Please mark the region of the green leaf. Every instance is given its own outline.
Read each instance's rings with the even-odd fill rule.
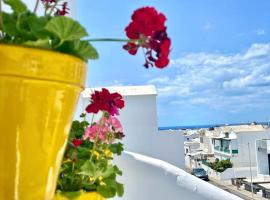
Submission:
[[[78,150],[77,158],[80,159],[82,159],[86,160],[90,158],[90,155],[89,150],[90,152],[89,148],[81,147],[79,147]]]
[[[58,191],[56,192],[60,194],[60,196],[66,197],[68,199],[72,199],[70,200],[78,198],[79,196],[83,194],[83,192],[82,191],[70,192],[66,192]]]
[[[115,166],[109,165],[102,171],[101,177],[102,176],[105,178],[109,177],[114,174],[116,173],[116,169],[113,167]]]
[[[24,45],[34,47],[40,48],[44,48],[49,49],[51,47],[49,41],[49,39],[39,39],[35,41],[27,41],[22,44]]]
[[[52,34],[43,29],[48,19],[47,17],[38,17],[34,14],[28,11],[21,14],[10,13],[2,13],[3,17],[4,26],[3,28],[5,33],[5,37],[11,39],[9,39],[9,43],[20,44],[24,44],[25,42],[32,41],[37,41],[37,40],[50,38]],[[39,40],[37,44],[33,43],[33,47],[39,47],[40,43],[40,41]],[[30,46],[32,45],[30,44],[26,44]],[[44,49],[44,45],[40,45],[43,47]],[[46,48],[48,47],[47,45]]]
[[[112,144],[110,147],[110,151],[114,153],[114,154],[121,155],[122,151],[124,150],[123,145],[123,144],[119,142],[120,143]]]
[[[27,21],[29,25],[31,33],[37,38],[40,39],[47,38],[52,34],[46,30],[44,28],[48,22],[50,18],[46,16],[47,17],[38,17],[35,15],[28,17]]]
[[[117,194],[120,198],[121,197],[124,195],[124,185],[120,183],[117,182],[116,184],[116,188]]]
[[[105,185],[106,186],[98,186],[97,188],[97,192],[101,194],[102,196],[106,198],[110,198],[114,197],[116,193],[116,189],[114,187],[110,187]]]
[[[46,30],[52,33],[58,37],[61,41],[61,42],[68,41],[77,40],[88,35],[85,29],[76,21],[70,18],[63,16],[57,16],[59,17],[55,17],[50,20],[45,27]]]
[[[70,137],[70,140],[74,138],[82,138],[83,134],[84,136],[85,131],[85,127],[86,127],[90,124],[86,121],[82,121],[82,122],[75,120],[77,121],[73,121],[71,129],[69,139]],[[67,52],[61,51],[62,52],[66,53]]]
[[[121,175],[122,175],[122,171],[115,165],[113,166],[114,168],[114,170],[116,174]]]
[[[83,165],[81,168],[81,172],[79,174],[88,176],[97,177],[98,177],[96,170],[96,166],[95,165],[91,160],[87,160]]]
[[[4,28],[3,28],[5,33],[10,36],[14,36],[18,34],[17,31],[16,23],[17,21],[17,17],[16,15],[3,12],[2,14],[3,20],[3,24]]]
[[[10,6],[12,10],[16,13],[22,13],[27,11],[27,6],[20,0],[4,0],[4,3]]]
[[[98,54],[94,47],[86,41],[74,40],[76,41],[69,41],[64,43],[59,49],[61,52],[71,54],[76,56],[82,59],[82,60],[86,61],[89,59],[96,59],[98,58]]]

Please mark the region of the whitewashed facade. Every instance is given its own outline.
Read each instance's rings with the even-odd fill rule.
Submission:
[[[255,141],[261,139],[270,139],[270,134],[269,130],[261,125],[240,125],[238,126],[228,126],[220,127],[216,129],[212,139],[213,145],[213,150],[215,157],[221,160],[228,159],[233,163],[233,170],[231,170],[231,178],[238,177],[245,177],[250,176],[250,166],[252,169],[252,176],[257,176],[257,167],[256,152]]]
[[[257,140],[256,143],[256,150],[257,166],[258,174],[260,175],[264,175],[269,176],[270,174],[270,139],[266,139],[264,140]]]
[[[136,86],[114,87],[106,87],[111,92],[117,92],[121,94],[125,101],[125,106],[123,110],[121,110],[119,118],[124,128],[124,132],[126,136],[123,141],[126,150],[138,153],[160,159],[175,165],[176,167],[184,168],[184,141],[183,134],[179,131],[169,131],[171,130],[158,131],[157,116],[157,105],[156,101],[157,93],[154,86],[149,85],[147,86]],[[78,119],[80,114],[84,111],[89,102],[90,95],[94,89],[86,89],[82,94],[79,101],[75,118]]]

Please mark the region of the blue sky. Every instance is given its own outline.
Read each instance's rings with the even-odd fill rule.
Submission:
[[[137,85],[154,84],[158,92],[158,120],[159,126],[183,125],[191,125],[261,121],[266,121],[270,119],[270,14],[270,0],[264,0],[208,0],[116,0],[112,1],[104,0],[94,1],[82,0],[78,1],[77,10],[78,19],[87,29],[91,38],[110,37],[125,38],[124,29],[130,21],[130,16],[135,9],[144,6],[153,6],[166,15],[168,19],[167,23],[169,35],[172,40],[171,65],[165,69],[161,70],[154,68],[146,70],[142,67],[144,60],[141,52],[136,56],[130,56],[122,48],[122,43],[95,43],[94,46],[99,50],[100,60],[89,62],[89,71],[87,83],[87,87],[93,87],[123,85]]]

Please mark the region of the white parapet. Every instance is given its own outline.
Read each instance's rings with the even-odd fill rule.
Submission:
[[[120,112],[119,118],[123,126],[126,137],[124,137],[123,142],[126,150],[138,153],[160,159],[184,169],[184,139],[181,131],[169,131],[171,130],[158,131],[157,116],[157,105],[156,101],[157,93],[155,86],[151,85],[145,85],[143,86],[132,86],[110,87],[106,88],[111,92],[117,92],[121,94],[125,101],[125,107]],[[101,90],[101,88],[88,88],[83,91],[78,104],[75,119],[79,119],[79,115],[83,112],[89,103],[90,96],[94,90]],[[91,120],[90,114],[87,119]]]
[[[115,163],[123,170],[123,176],[118,180],[125,184],[125,196],[122,198],[115,198],[113,199],[132,200],[162,200],[166,199],[173,200],[181,200],[179,199],[188,200],[241,200],[241,198],[227,192],[217,187],[199,179],[189,174],[183,170],[161,160],[156,159],[139,154],[128,152],[124,152],[122,156],[115,159]]]

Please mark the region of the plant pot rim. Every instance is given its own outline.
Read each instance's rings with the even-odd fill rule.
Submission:
[[[59,54],[59,56],[63,56],[72,57],[73,59],[77,59],[78,61],[85,62],[85,61],[73,55],[64,53],[62,52],[52,50],[44,48],[33,47],[24,45],[12,44],[0,43],[0,49],[2,45],[4,47],[6,46],[20,48],[24,49],[29,50],[29,49],[38,51],[42,52],[46,52],[49,53],[49,52],[53,54]]]
[[[0,44],[0,76],[13,76],[26,78],[31,79],[35,79],[47,81],[53,81],[65,83],[77,86],[84,89],[86,74],[86,62],[74,56],[58,52],[43,49],[28,47],[20,45]]]
[[[54,200],[62,200],[62,198],[69,198],[62,195],[60,194],[66,193],[70,193],[70,194],[74,193],[78,193],[78,196],[73,198],[75,200],[79,200],[81,198],[85,198],[83,199],[91,197],[91,200],[94,198],[96,200],[105,200],[105,198],[100,195],[97,191],[88,191],[82,190],[69,192],[65,192],[58,190],[56,191],[58,192],[56,192]]]

